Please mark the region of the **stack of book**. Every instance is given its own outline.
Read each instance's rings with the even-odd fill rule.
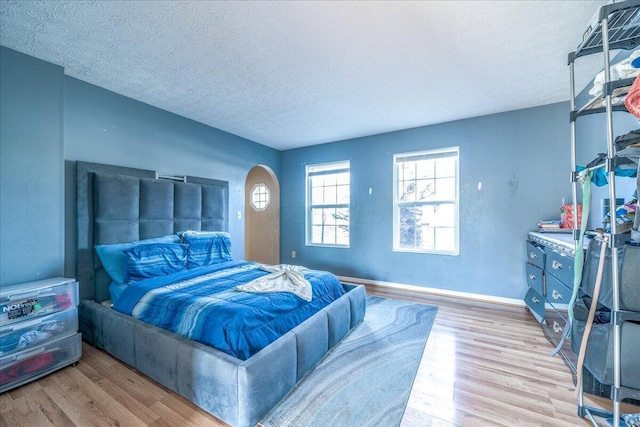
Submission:
[[[541,220],[538,224],[538,230],[541,232],[556,232],[563,231],[565,230],[561,229],[561,225],[562,221],[558,220]]]

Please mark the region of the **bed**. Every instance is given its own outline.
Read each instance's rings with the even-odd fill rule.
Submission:
[[[287,394],[306,373],[355,326],[363,320],[366,307],[364,286],[341,284],[342,295],[256,352],[247,353],[239,357],[143,321],[114,309],[104,303],[112,298],[109,289],[112,282],[95,250],[95,246],[121,244],[165,236],[186,230],[228,232],[228,182],[187,176],[177,179],[162,179],[153,171],[84,162],[76,162],[77,240],[77,279],[80,285],[79,321],[84,340],[107,352],[224,421],[234,426],[253,426]],[[242,260],[223,260],[238,265],[244,265]]]

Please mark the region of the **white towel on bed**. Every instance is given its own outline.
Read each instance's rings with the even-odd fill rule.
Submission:
[[[260,265],[260,269],[264,270],[271,273],[240,286],[236,286],[236,290],[250,292],[289,292],[294,294],[307,301],[312,301],[312,288],[310,282],[304,278],[303,271],[307,270],[305,267],[285,264],[281,264],[276,266],[268,265]]]

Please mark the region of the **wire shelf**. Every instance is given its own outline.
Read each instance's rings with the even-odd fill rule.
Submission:
[[[598,18],[597,22],[593,22],[585,33],[583,40],[574,53],[570,57],[570,61],[578,57],[588,55],[593,53],[602,52],[603,48],[602,25],[602,20],[608,17],[609,37],[609,49],[631,49],[637,46],[640,41],[640,1],[635,0],[603,5],[593,19]]]

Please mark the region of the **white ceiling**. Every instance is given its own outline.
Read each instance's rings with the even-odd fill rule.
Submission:
[[[577,48],[588,23],[602,1],[344,1],[340,2],[278,1],[262,2],[254,1],[0,1],[0,44],[64,67],[67,75],[280,150],[387,132],[569,100],[567,54]],[[577,84],[582,88],[602,66],[601,58],[585,57]]]

